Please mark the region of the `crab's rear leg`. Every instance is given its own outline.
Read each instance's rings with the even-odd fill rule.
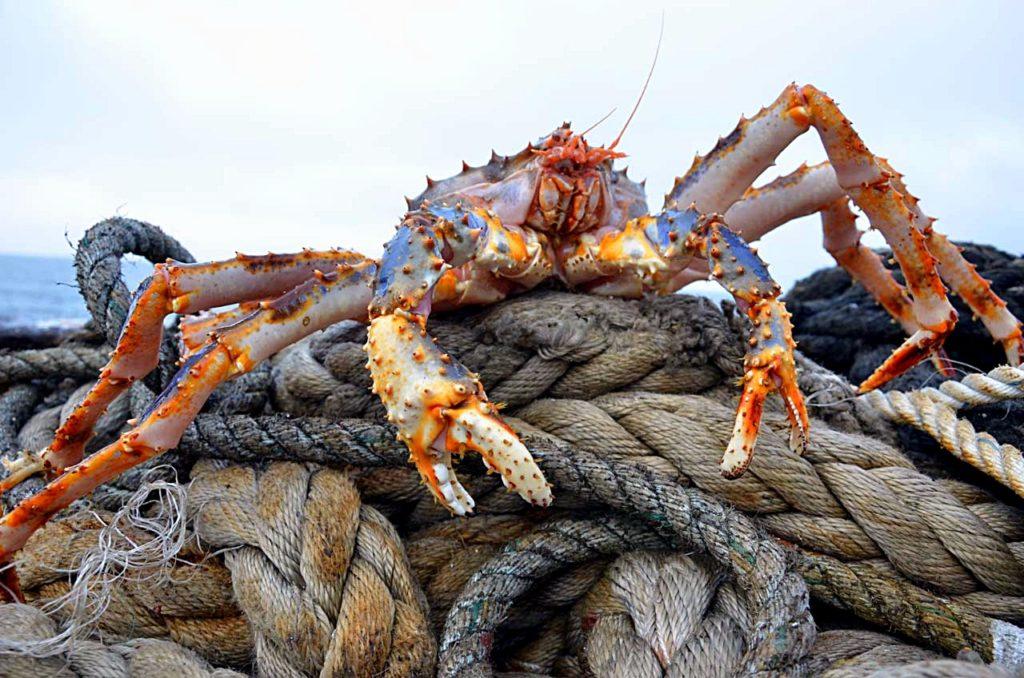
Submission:
[[[218,311],[208,311],[182,317],[178,325],[180,346],[179,352],[183,360],[188,357],[206,344],[210,333],[231,325],[241,320],[260,308],[261,301],[246,301],[226,309]]]
[[[812,86],[798,87],[791,85],[785,89],[778,99],[750,120],[743,120],[733,133],[724,139],[706,156],[697,158],[685,176],[678,180],[666,198],[666,207],[678,207],[693,201],[701,211],[724,211],[740,198],[752,181],[765,170],[792,140],[812,126],[816,128],[841,187],[865,213],[873,226],[881,232],[892,249],[905,277],[913,299],[914,313],[920,327],[861,386],[862,391],[875,388],[912,367],[940,347],[955,325],[956,313],[947,298],[933,258],[929,252],[917,217],[890,180],[890,176],[867,148],[831,99]]]
[[[892,182],[893,177],[866,147],[849,122],[830,98],[812,86],[804,86],[800,92],[805,101],[811,124],[816,128],[840,184],[867,216],[872,225],[883,234],[902,270],[914,302],[915,316],[921,328],[908,338],[858,389],[862,392],[876,388],[909,369],[940,347],[955,326],[957,314],[948,299],[933,256],[929,251],[923,231],[931,223],[915,210]]]
[[[141,283],[134,297],[117,345],[94,386],[58,429],[51,444],[40,453],[26,453],[13,462],[7,462],[8,474],[0,483],[1,494],[34,473],[46,470],[51,475],[58,475],[67,467],[80,461],[96,422],[111,402],[135,380],[145,377],[157,364],[165,317],[171,313],[191,313],[243,300],[274,298],[312,276],[315,270],[332,270],[340,263],[362,261],[362,256],[350,252],[332,250],[323,252],[307,251],[297,254],[254,256],[238,255],[235,259],[201,264],[181,264],[171,261],[156,266],[153,275]],[[187,335],[194,347],[204,343],[197,326]]]
[[[903,175],[894,170],[886,159],[878,158],[879,162],[889,175],[893,185],[900,193],[919,224],[924,224],[923,231],[928,249],[937,261],[942,278],[948,283],[985,325],[991,336],[1003,346],[1009,366],[1019,366],[1024,358],[1024,338],[1020,321],[1008,310],[1007,305],[991,288],[991,284],[977,273],[976,269],[963,256],[959,247],[950,242],[947,237],[934,229],[932,225],[934,220],[926,216],[920,208],[918,199],[909,192],[903,181]]]
[[[761,187],[748,189],[742,199],[733,204],[724,215],[728,224],[749,242],[756,241],[770,231],[793,219],[819,212],[822,220],[824,247],[843,268],[872,295],[875,300],[899,323],[909,337],[921,328],[914,315],[912,299],[904,286],[898,283],[879,256],[860,242],[861,234],[855,223],[856,216],[849,210],[849,198],[839,185],[834,171],[828,161],[810,167],[806,165]],[[955,372],[941,348],[933,352],[933,362],[941,373],[951,377]]]
[[[35,530],[42,526],[52,515],[111,479],[177,445],[184,431],[217,386],[229,378],[248,371],[265,358],[309,334],[344,319],[364,320],[376,264],[368,259],[354,265],[339,264],[328,274],[315,273],[314,277],[272,302],[265,302],[247,318],[211,336],[207,343],[187,359],[171,382],[134,426],[116,441],[68,469],[36,494],[21,502],[0,520],[0,564],[7,562]]]
[[[846,192],[841,188],[831,164],[826,162],[810,167],[805,166],[762,187],[749,189],[725,214],[727,222],[748,241],[756,240],[787,221],[816,212],[821,212],[826,249],[901,325],[910,336],[922,328],[914,314],[914,303],[906,289],[895,280],[878,255],[860,243],[860,233],[854,225],[855,218],[849,209]],[[957,293],[984,324],[992,337],[1002,345],[1010,365],[1019,365],[1024,355],[1021,324],[987,282],[963,256],[958,248],[932,226],[933,220],[921,210],[918,199],[908,191],[900,174],[883,158],[874,158],[912,215],[914,226],[922,231],[928,252],[936,259],[940,276]],[[933,354],[937,369],[948,376],[956,373],[939,347]],[[686,282],[699,278],[699,271],[688,272]]]
[[[452,456],[470,449],[481,454],[488,469],[498,472],[507,487],[535,505],[548,505],[552,498],[549,485],[526,447],[501,419],[476,376],[439,348],[425,330],[435,284],[454,266],[479,265],[513,280],[539,280],[550,263],[527,233],[502,225],[495,216],[479,208],[430,204],[407,216],[385,250],[370,311],[371,319],[366,347],[374,391],[382,400],[425,483],[439,501],[459,516],[471,511],[475,503],[459,481],[451,464]]]

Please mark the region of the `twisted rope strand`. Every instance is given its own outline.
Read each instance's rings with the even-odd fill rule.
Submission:
[[[886,393],[872,391],[860,397],[871,407],[891,421],[910,425],[929,434],[948,452],[978,469],[1012,490],[1019,496],[1024,497],[1024,457],[1018,448],[1010,444],[1002,444],[988,433],[978,432],[969,420],[956,416],[957,407],[991,403],[1024,396],[1020,386],[1009,382],[976,379],[969,384],[958,387],[945,388],[949,382],[942,384],[943,390],[925,389],[908,393],[893,391]],[[1017,373],[1022,371],[1006,368]]]
[[[951,380],[942,383],[938,388],[930,386],[919,390],[937,402],[944,403],[955,409],[998,403],[1003,401],[1024,398],[1024,369],[1007,365],[1002,365],[985,374],[975,373],[966,375],[961,381]]]

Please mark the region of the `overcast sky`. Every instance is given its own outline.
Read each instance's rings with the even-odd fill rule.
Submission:
[[[615,135],[646,76],[664,9],[666,35],[649,93],[622,144],[632,176],[647,177],[651,206],[657,208],[672,179],[746,115],[773,100],[789,81],[810,82],[833,94],[872,150],[890,159],[947,234],[1024,251],[1024,51],[1021,34],[1024,2],[855,2],[733,3],[589,2],[578,5],[556,2],[277,3],[89,3],[0,2],[0,252],[66,254],[87,226],[116,213],[163,225],[199,258],[339,245],[376,255],[404,210],[403,196],[420,192],[424,174],[441,177],[486,160],[491,149],[513,152],[567,118],[585,127],[616,106],[617,113],[590,136],[600,144]],[[814,216],[791,224],[767,237],[760,250],[783,285],[832,262],[820,246],[820,225]],[[825,158],[815,135],[806,135],[783,155],[775,172]]]

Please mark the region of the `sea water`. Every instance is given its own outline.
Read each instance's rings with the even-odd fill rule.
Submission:
[[[0,254],[0,329],[19,328],[35,328],[72,327],[81,325],[90,317],[78,289],[72,257],[65,257]],[[122,275],[131,291],[151,272],[151,265],[147,262],[133,258],[125,258],[122,268]]]

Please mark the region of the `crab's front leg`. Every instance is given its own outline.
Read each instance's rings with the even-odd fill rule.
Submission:
[[[711,276],[730,292],[753,325],[744,366],[743,388],[734,429],[721,464],[723,475],[735,478],[743,473],[751,461],[766,396],[777,389],[784,401],[791,426],[790,447],[799,454],[806,447],[809,427],[805,406],[797,382],[790,315],[779,298],[780,288],[771,278],[764,263],[753,249],[716,214],[704,215],[692,205],[685,210],[667,209],[656,216],[646,216],[631,220],[622,227],[598,240],[584,234],[560,252],[569,282],[599,294],[635,297],[649,291],[667,294],[677,290],[680,273],[686,271],[696,258],[706,260]]]
[[[452,466],[452,455],[472,450],[481,454],[488,469],[498,472],[507,487],[535,505],[547,506],[552,500],[550,487],[526,447],[500,418],[476,376],[439,348],[425,330],[433,287],[449,268],[487,259],[489,245],[497,238],[516,238],[519,234],[502,226],[496,217],[481,208],[429,204],[407,216],[386,248],[376,281],[366,348],[374,392],[381,398],[401,440],[410,448],[411,460],[436,498],[458,516],[473,510],[474,501],[460,483]],[[536,252],[509,246],[502,261],[494,263],[508,273],[535,265]]]
[[[753,249],[717,215],[703,216],[682,240],[685,248],[706,258],[713,278],[730,292],[752,323],[748,352],[744,361],[743,390],[731,439],[721,462],[723,475],[736,478],[745,471],[752,458],[766,395],[777,389],[784,402],[791,429],[790,448],[800,454],[807,446],[809,425],[807,413],[797,381],[790,315],[779,298],[782,289],[771,277],[765,264]]]

